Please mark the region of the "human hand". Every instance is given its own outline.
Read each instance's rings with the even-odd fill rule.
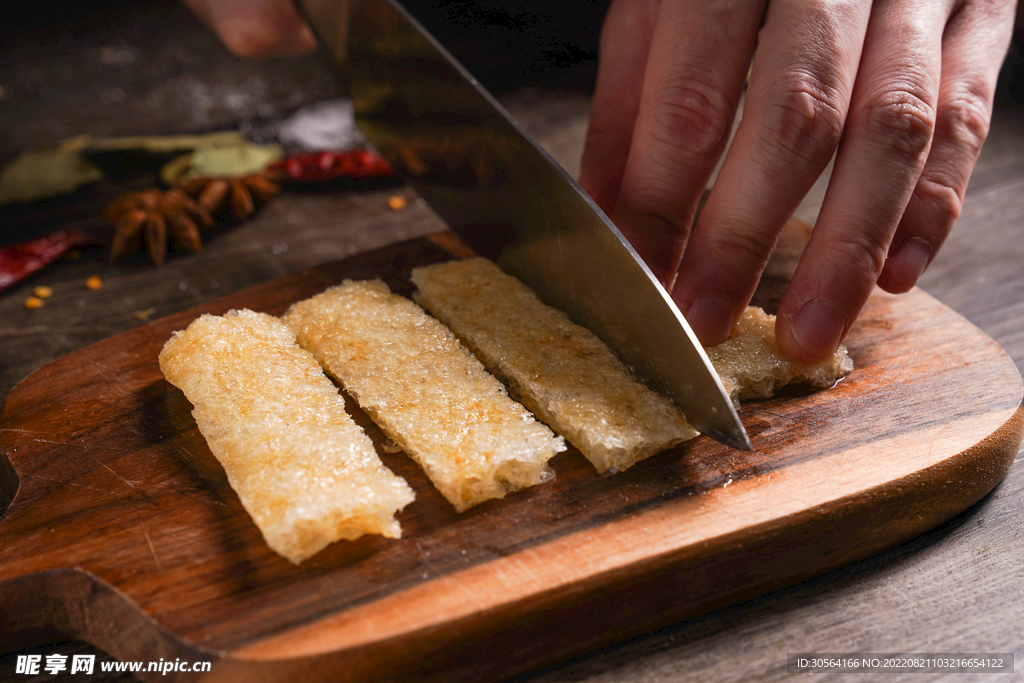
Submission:
[[[299,14],[291,0],[182,0],[214,32],[231,51],[239,56],[253,58],[302,54],[316,47],[316,41],[310,28]]]
[[[1013,28],[1014,0],[772,0],[768,4],[746,0],[613,0],[602,31],[600,67],[579,180],[664,283],[704,345],[723,342],[750,299],[780,231],[837,150],[834,168],[813,235],[782,301],[775,329],[781,349],[803,361],[819,361],[834,351],[846,335],[876,283],[888,292],[904,292],[913,287],[951,230],[959,213],[968,180],[988,131],[996,79]],[[700,197],[725,146],[752,58],[743,118],[696,225],[690,230]]]

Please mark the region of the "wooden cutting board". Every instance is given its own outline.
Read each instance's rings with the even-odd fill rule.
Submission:
[[[281,681],[478,680],[501,677],[594,648],[811,577],[912,537],[948,519],[977,501],[999,482],[1016,455],[1024,428],[1021,375],[998,345],[954,312],[918,289],[896,298],[877,291],[847,341],[858,369],[828,392],[788,396],[745,406],[740,413],[756,449],[736,453],[702,436],[615,476],[601,476],[572,448],[553,460],[555,481],[457,514],[403,454],[382,454],[386,464],[412,484],[418,499],[399,515],[405,536],[398,541],[374,537],[334,544],[297,568],[267,549],[195,426],[187,400],[160,375],[156,355],[168,336],[203,312],[219,314],[238,306],[279,314],[291,303],[347,278],[383,277],[398,293],[410,294],[410,268],[465,254],[448,233],[393,246],[276,280],[152,323],[65,356],[32,374],[13,390],[5,403],[0,434],[0,506],[10,500],[0,525],[0,652],[66,639],[87,640],[122,660],[212,662],[209,674],[139,674],[153,680]],[[379,446],[383,437],[363,413],[349,405]]]

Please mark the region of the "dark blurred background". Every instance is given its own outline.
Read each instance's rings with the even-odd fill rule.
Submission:
[[[344,87],[317,57],[263,60],[257,64],[226,56],[214,37],[176,0],[99,0],[60,6],[30,2],[7,6],[0,36],[0,162],[20,149],[49,147],[63,137],[87,132],[98,135],[192,132],[235,126],[240,119],[279,116],[305,103],[343,92]],[[610,0],[407,0],[406,6],[487,88],[499,94],[526,86],[591,90],[596,76],[598,36]],[[1005,65],[999,93],[1000,104],[1024,108],[1024,9],[1018,7],[1017,34]]]
[[[235,129],[249,134],[278,121],[303,105],[344,95],[346,89],[322,54],[254,61],[235,57],[177,0],[98,0],[61,6],[29,2],[8,5],[0,30],[0,168],[22,151],[53,148],[60,140],[78,135],[111,136],[161,135]],[[498,96],[525,90],[569,89],[589,94],[596,79],[599,34],[610,0],[407,0],[406,7],[490,90]],[[98,215],[113,189],[102,182],[72,195],[27,205],[0,205],[0,244],[19,242],[52,229],[58,224]],[[1024,9],[1018,8],[1016,36],[1004,66],[997,99],[1000,106],[1024,109]]]
[[[61,138],[87,132],[97,135],[125,135],[167,131],[195,132],[233,126],[238,119],[278,116],[307,102],[342,93],[344,87],[317,56],[263,60],[256,63],[225,56],[215,37],[176,0],[102,0],[63,6],[27,3],[14,7],[0,28],[0,157],[20,149],[48,147]],[[570,2],[475,0],[412,0],[405,5],[456,55],[487,88],[499,93],[531,85],[589,90],[596,76],[598,34],[609,0],[574,0]]]
[[[0,168],[22,151],[54,148],[61,140],[77,135],[110,136],[165,135],[236,129],[248,134],[266,128],[304,105],[345,95],[345,87],[323,55],[315,53],[299,57],[246,60],[234,56],[177,0],[101,0],[60,6],[28,2],[8,7],[0,27]],[[564,2],[477,0],[410,0],[406,5],[469,69],[488,89],[499,95],[529,87],[590,91],[596,77],[598,36],[609,0],[576,0]],[[0,244],[21,242],[66,223],[98,215],[113,189],[105,182],[66,196],[24,205],[0,205]]]

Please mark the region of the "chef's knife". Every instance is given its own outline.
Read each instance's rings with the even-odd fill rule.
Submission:
[[[529,285],[543,299],[604,339],[620,356],[655,387],[670,396],[697,430],[733,447],[750,450],[750,441],[708,358],[669,295],[606,216],[576,183],[403,7],[390,0],[296,0],[321,43],[344,71],[352,95],[357,124],[381,153],[463,240]]]

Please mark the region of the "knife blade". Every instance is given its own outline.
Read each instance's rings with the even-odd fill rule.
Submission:
[[[670,396],[697,430],[734,448],[751,450],[750,439],[706,354],[669,295],[617,229],[582,189],[403,7],[392,0],[296,0],[321,43],[346,76],[359,128],[404,178],[470,247],[525,282],[544,300],[602,338],[652,387]]]

